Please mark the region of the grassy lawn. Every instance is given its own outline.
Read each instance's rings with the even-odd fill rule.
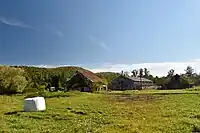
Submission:
[[[6,96],[0,96],[0,132],[13,133],[43,132],[45,133],[49,132],[54,133],[58,132],[61,133],[83,133],[87,132],[114,133],[155,133],[160,132],[173,133],[171,132],[180,133],[187,133],[200,130],[200,95],[198,91],[173,90],[171,91],[156,91],[151,90],[147,91],[132,91],[103,93],[96,94],[84,93],[60,93],[50,94],[46,96],[47,110],[43,112],[31,112],[33,113],[22,112],[23,106],[24,95]]]

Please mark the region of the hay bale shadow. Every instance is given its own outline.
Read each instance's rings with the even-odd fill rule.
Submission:
[[[15,115],[19,113],[23,112],[25,111],[14,111],[10,112],[4,113],[4,115]]]
[[[194,126],[193,125],[192,133],[200,133],[200,127]]]
[[[82,111],[69,111],[72,113],[80,115],[87,115],[87,113]]]

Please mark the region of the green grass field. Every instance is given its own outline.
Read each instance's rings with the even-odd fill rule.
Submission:
[[[23,112],[23,102],[25,95],[5,96],[0,96],[0,132],[11,133],[27,133],[32,132],[37,133],[41,132],[42,133],[85,133],[89,132],[110,133],[155,133],[160,132],[173,133],[171,132],[180,133],[189,133],[193,131],[200,131],[200,91],[183,90],[161,91],[150,90],[148,91],[126,91],[122,92],[96,93],[79,93],[75,92],[67,93],[54,93],[46,95],[47,110],[43,112]]]

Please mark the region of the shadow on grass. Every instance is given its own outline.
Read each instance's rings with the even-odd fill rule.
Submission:
[[[87,115],[87,113],[82,111],[69,111],[72,113],[80,115]]]
[[[15,111],[11,112],[8,112],[3,115],[15,115],[25,118],[29,118],[39,120],[49,119],[60,120],[69,120],[69,118],[64,118],[64,117],[59,115],[59,114],[45,115],[36,115],[32,114],[34,115],[30,114],[26,115],[22,115],[18,112],[25,112],[23,111]]]
[[[188,94],[200,94],[199,92],[190,93],[186,92],[176,93],[171,92],[173,93],[151,93],[149,94],[156,95],[175,95]]]
[[[106,93],[109,95],[119,95],[122,96],[120,95],[129,96],[133,94],[129,93],[116,93],[110,92],[112,93]]]
[[[144,92],[140,91],[142,92],[138,91],[137,93],[133,92],[134,93],[127,93],[125,92],[119,93],[111,92],[106,94],[110,95],[114,95],[117,96],[115,95],[124,96],[139,95],[174,95],[189,94],[200,94],[200,92],[190,92],[192,91],[188,92]]]
[[[25,111],[14,111],[10,112],[4,113],[4,115],[15,115],[19,113],[23,112]]]
[[[123,95],[112,95],[112,99],[113,98],[118,101],[121,102],[129,100],[130,102],[130,100],[133,101],[148,101],[159,100],[163,99],[163,97],[158,95],[156,96],[157,95],[145,94],[141,94],[129,95],[125,95],[121,94]]]
[[[184,122],[182,123],[186,125],[186,127],[191,127],[191,132],[194,133],[200,133],[200,127],[192,123],[188,122]],[[195,118],[197,116],[192,117]],[[198,115],[198,117],[199,117],[199,116]]]
[[[44,111],[14,111],[10,112],[4,113],[4,115],[21,115],[19,114],[24,113],[37,112],[46,112]]]
[[[157,100],[161,100],[165,97],[163,96],[172,95],[181,95],[185,94],[187,95],[191,94],[195,95],[199,95],[200,93],[198,92],[188,93],[190,92],[157,92],[147,93],[149,92],[145,93],[143,92],[141,93],[131,93],[133,94],[129,93],[109,93],[108,95],[112,96],[113,97],[117,100],[121,102],[124,101],[130,100],[135,101],[148,101]]]
[[[193,125],[192,132],[193,133],[200,133],[200,127],[194,126]]]

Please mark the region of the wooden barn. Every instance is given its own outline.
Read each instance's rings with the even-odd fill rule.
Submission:
[[[182,77],[179,75],[177,74],[175,75],[169,79],[167,81],[165,85],[165,89],[182,89],[189,88],[193,86],[193,84],[191,84],[186,80]]]
[[[153,81],[149,80],[150,79],[135,77],[130,77],[121,75],[119,76],[111,81],[111,82],[108,86],[109,89],[112,90],[134,90],[144,88],[148,88],[152,86],[153,86]]]
[[[102,79],[97,76],[93,73],[89,71],[77,71],[73,77],[67,82],[67,87],[69,91],[72,90],[77,90],[83,92],[88,92],[97,91],[102,89],[106,89],[107,91],[107,86],[104,84]]]

